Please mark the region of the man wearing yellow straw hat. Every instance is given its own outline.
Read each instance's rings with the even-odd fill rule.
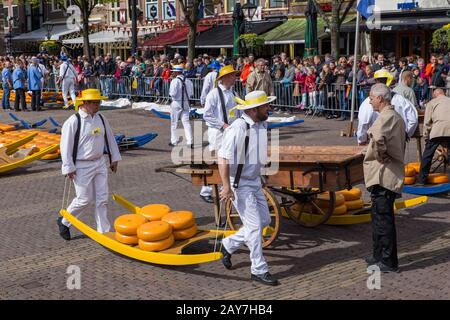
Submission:
[[[271,221],[268,205],[262,189],[261,170],[267,162],[267,124],[269,105],[277,97],[266,95],[265,91],[254,91],[246,95],[245,100],[235,98],[239,104],[236,109],[244,111],[242,117],[238,118],[225,130],[222,144],[218,154],[219,170],[223,185],[220,195],[222,203],[231,198],[244,226],[234,234],[223,239],[221,250],[223,255],[222,262],[227,269],[232,268],[231,256],[244,242],[250,250],[251,268],[251,279],[267,285],[277,285],[278,281],[268,272],[268,265],[263,256],[262,247],[262,231]]]
[[[228,65],[220,69],[220,71],[215,82],[215,88],[208,93],[206,97],[203,118],[205,121],[208,128],[208,139],[210,152],[218,151],[222,142],[223,131],[229,126],[233,119],[231,119],[229,113],[236,105],[233,89],[236,79],[236,74],[238,71],[234,70],[232,65]],[[203,186],[200,193],[200,197],[206,202],[213,203],[213,199],[211,196],[212,190],[210,186]]]
[[[107,120],[98,112],[100,107],[100,100],[107,99],[101,95],[98,89],[88,89],[83,91],[81,97],[77,99],[76,104],[81,104],[79,112],[71,116],[63,125],[60,145],[62,162],[62,174],[72,180],[74,184],[76,196],[66,210],[77,218],[88,205],[95,201],[95,215],[98,232],[103,233],[110,231],[111,226],[107,216],[108,186],[108,168],[104,156],[104,151],[107,151],[109,158],[109,167],[113,173],[117,171],[118,162],[121,158],[118,146],[111,128]],[[57,221],[60,234],[65,240],[70,240],[70,223],[61,217]]]

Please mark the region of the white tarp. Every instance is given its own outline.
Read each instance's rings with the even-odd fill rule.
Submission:
[[[121,99],[113,100],[107,100],[109,101],[103,100],[102,99],[101,106],[106,107],[125,108],[132,105],[129,99],[123,98],[119,98]]]

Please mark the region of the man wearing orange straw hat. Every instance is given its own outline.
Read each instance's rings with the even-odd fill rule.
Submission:
[[[83,91],[81,97],[77,99],[76,104],[82,104],[79,111],[67,119],[63,125],[60,145],[62,162],[62,174],[72,180],[74,184],[76,196],[66,210],[75,217],[79,216],[88,205],[95,201],[95,215],[98,232],[103,233],[110,231],[111,226],[107,216],[108,186],[108,169],[103,153],[106,149],[110,160],[109,166],[112,172],[117,172],[118,161],[122,159],[112,130],[107,120],[98,112],[100,107],[100,100],[107,99],[101,95],[98,89],[88,89]],[[57,221],[61,237],[70,241],[69,221],[60,217]]]
[[[220,195],[223,206],[225,201],[231,199],[244,225],[234,234],[223,239],[221,250],[223,255],[222,262],[227,269],[232,268],[231,256],[244,242],[250,250],[251,268],[251,279],[267,285],[278,285],[278,281],[269,273],[267,263],[263,257],[262,246],[262,230],[270,224],[271,220],[267,201],[263,193],[262,186],[261,170],[267,162],[267,124],[269,105],[277,97],[266,95],[265,91],[254,91],[246,95],[245,100],[234,98],[239,104],[236,109],[244,111],[242,117],[238,118],[225,130],[222,144],[218,154],[219,170],[223,185]]]

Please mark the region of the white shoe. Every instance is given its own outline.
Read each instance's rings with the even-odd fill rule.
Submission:
[[[63,108],[64,109],[69,109],[69,106],[64,105]]]

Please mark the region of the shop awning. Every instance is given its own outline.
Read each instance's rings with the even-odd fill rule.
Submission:
[[[172,30],[168,31],[169,32],[162,33],[155,37],[145,41],[142,46],[144,50],[152,49],[157,50],[163,50],[165,46],[177,43],[186,40],[189,32],[189,27],[185,26],[183,27],[177,27]],[[197,33],[203,32],[211,28],[211,26],[207,26],[199,25],[197,28]]]
[[[41,28],[30,32],[21,34],[13,38],[12,40],[17,41],[42,41],[47,40],[48,33],[50,33],[50,40],[54,40],[58,41],[64,36],[74,33],[79,32],[80,28],[76,25],[68,26],[67,19],[52,19],[54,20],[49,20],[43,23]],[[92,16],[94,17],[89,18],[89,25],[94,25],[99,23],[103,20],[96,16]],[[48,32],[48,26],[50,26],[50,32]]]
[[[120,30],[116,30],[114,31],[110,30],[101,31],[96,33],[89,34],[89,43],[92,44],[106,43],[119,42],[125,42],[130,41],[131,37],[130,33]],[[78,37],[78,38],[62,40],[63,44],[70,45],[78,45],[83,44],[83,37]],[[138,30],[138,37],[143,35],[151,34],[150,30],[146,31],[142,30]]]
[[[42,27],[42,28],[26,33],[18,35],[11,40],[15,41],[43,41],[47,39],[48,32],[46,27]],[[81,31],[76,26],[72,29],[73,28],[68,28],[67,24],[62,24],[58,25],[53,25],[53,26],[50,32],[51,37],[50,40],[54,40],[58,41],[63,36],[76,32]]]
[[[434,30],[439,28],[450,23],[450,18],[444,15],[440,16],[436,15],[428,16],[406,16],[398,17],[382,16],[380,20],[380,29],[372,29],[372,31],[385,31],[408,30],[414,29],[423,28]],[[354,19],[343,24],[341,27],[341,31],[346,32],[355,32],[356,24],[356,20]],[[369,31],[365,20],[360,23],[360,31]]]
[[[196,42],[196,48],[233,48],[233,25],[221,25],[219,26],[214,26],[209,30],[202,33],[197,37]],[[264,21],[260,22],[253,22],[251,26],[251,32],[259,35],[264,33],[280,25],[283,21]],[[187,43],[184,41],[170,46],[170,47],[175,48],[187,48]]]
[[[290,19],[285,22],[272,30],[262,35],[264,37],[266,45],[293,44],[301,44],[305,42],[306,18],[296,18],[294,19]],[[317,29],[319,38],[325,34],[326,22],[321,18],[317,18]],[[353,15],[347,17],[344,21],[344,23],[353,19],[355,19]]]

